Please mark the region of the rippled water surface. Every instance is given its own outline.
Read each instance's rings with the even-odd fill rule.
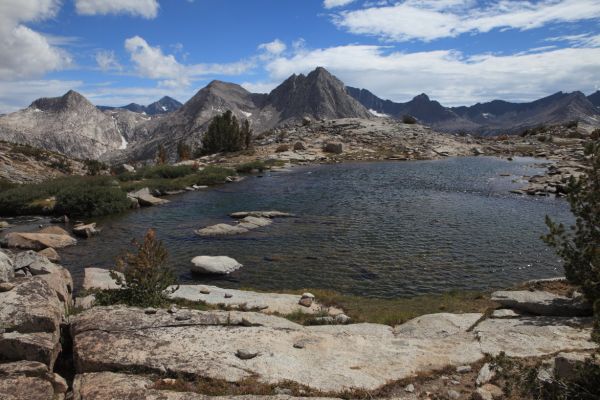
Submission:
[[[171,198],[172,202],[165,206],[143,209],[100,221],[104,230],[101,235],[62,251],[63,261],[80,281],[84,266],[109,267],[117,254],[125,248],[133,237],[141,237],[147,228],[154,227],[168,248],[173,264],[183,282],[200,282],[232,287],[251,287],[264,289],[332,288],[341,292],[382,298],[439,292],[455,289],[487,289],[506,286],[526,279],[553,276],[561,273],[557,257],[538,238],[545,231],[544,216],[548,214],[561,221],[570,221],[567,202],[558,199],[522,197],[508,193],[509,189],[520,185],[511,181],[522,176],[541,172],[532,159],[505,160],[479,157],[475,158],[454,158],[438,161],[362,163],[297,168],[290,172],[271,173],[203,192],[186,193]],[[274,224],[240,236],[221,238],[200,238],[192,230],[212,224],[231,221],[227,213],[251,209],[289,211],[299,218],[276,220]],[[190,259],[198,255],[229,255],[245,266],[227,278],[199,278],[189,273]]]

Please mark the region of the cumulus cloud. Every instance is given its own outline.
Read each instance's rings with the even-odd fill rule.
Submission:
[[[374,6],[356,10],[340,12],[333,17],[333,22],[339,27],[352,33],[376,36],[385,40],[396,41],[423,40],[428,41],[448,37],[455,37],[465,33],[477,33],[488,32],[494,29],[513,29],[526,30],[540,27],[550,23],[569,22],[600,18],[600,0],[542,0],[537,2],[521,1],[495,0],[491,2],[479,3],[473,0],[406,0],[389,6]]]
[[[254,61],[242,61],[231,63],[220,64],[216,63],[194,64],[189,65],[178,62],[173,54],[165,54],[159,46],[151,46],[144,39],[139,36],[135,36],[125,41],[125,48],[129,53],[132,61],[138,74],[143,77],[158,80],[161,86],[174,88],[189,86],[193,80],[197,79],[204,76],[217,74],[226,75],[238,75],[248,70],[254,66]]]
[[[591,93],[600,83],[600,48],[567,48],[510,55],[479,54],[467,56],[458,51],[446,50],[409,53],[397,52],[386,46],[362,45],[348,45],[321,49],[303,50],[287,57],[279,57],[266,64],[272,81],[279,81],[294,73],[306,73],[318,66],[324,66],[350,86],[369,89],[378,96],[398,101],[406,101],[422,91],[446,105],[462,105],[499,98],[514,101],[527,101],[547,95],[560,90],[582,90]]]
[[[56,46],[52,45],[48,39],[41,34],[27,27],[24,23],[43,20],[53,17],[58,11],[60,4],[59,0],[1,0],[0,5],[0,59],[0,80],[25,79],[37,78],[47,72],[61,69],[70,65],[72,61],[67,52]]]
[[[116,14],[114,15],[125,14],[142,17],[149,19],[155,18],[158,14],[159,4],[157,0],[75,0],[75,4],[77,13],[83,15],[101,15]]]
[[[0,112],[5,113],[15,111],[29,104],[34,100],[41,97],[54,97],[62,95],[71,89],[77,89],[82,86],[83,82],[79,81],[45,80],[27,80],[23,81],[0,81]]]
[[[339,7],[347,5],[355,1],[356,0],[324,0],[323,4],[324,8],[329,9],[337,7]]]
[[[258,47],[259,50],[263,50],[264,51],[269,55],[278,55],[284,52],[287,48],[286,44],[280,40],[276,39],[271,42],[260,44]]]
[[[123,69],[116,57],[114,51],[105,50],[101,50],[96,53],[95,58],[97,64],[100,69],[105,72],[110,71],[119,71]]]

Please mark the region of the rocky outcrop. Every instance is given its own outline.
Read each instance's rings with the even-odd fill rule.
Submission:
[[[18,276],[10,280],[11,290],[0,292],[0,360],[17,361],[23,360],[41,362],[51,369],[61,349],[60,338],[60,328],[71,305],[72,281],[68,271],[34,252],[25,252],[12,257],[12,264]]]
[[[13,248],[39,251],[48,248],[61,248],[77,244],[77,240],[67,235],[51,233],[39,233],[17,232],[10,232],[4,237],[3,242],[6,247]]]
[[[326,398],[320,397],[303,398],[286,395],[270,395],[208,396],[191,392],[183,392],[169,387],[175,384],[173,379],[156,380],[148,376],[122,373],[99,372],[77,375],[74,382],[74,400],[111,400],[118,399],[141,400],[298,400],[302,399],[319,400],[326,400]]]
[[[169,203],[169,200],[161,199],[156,197],[151,194],[149,188],[145,188],[128,193],[128,197],[137,200],[140,206],[146,207],[151,206],[155,206]]]
[[[74,319],[72,326],[76,367],[79,374],[98,372],[138,370],[169,373],[194,379],[202,378],[221,379],[236,383],[253,376],[261,383],[275,384],[286,381],[327,392],[340,392],[350,388],[372,390],[390,382],[450,366],[468,365],[500,351],[516,357],[547,355],[565,350],[570,351],[596,348],[589,338],[590,330],[579,324],[585,321],[535,318],[493,319],[478,323],[482,314],[437,314],[421,317],[395,328],[373,324],[333,325],[304,327],[278,317],[248,312],[237,312],[180,310],[173,314],[162,310],[149,314],[140,309],[108,307],[89,310]],[[240,350],[256,355],[251,358],[239,358]]]
[[[208,304],[226,307],[233,309],[238,309],[244,311],[260,311],[264,313],[276,313],[282,315],[287,315],[299,312],[310,314],[315,314],[324,313],[336,315],[341,314],[343,311],[333,307],[324,307],[314,300],[308,308],[299,304],[301,296],[290,294],[266,293],[241,290],[220,288],[215,286],[203,285],[180,285],[178,290],[171,294],[170,297],[176,299],[182,299],[195,302],[202,302]]]
[[[66,381],[59,375],[51,372],[45,364],[37,362],[23,361],[18,361],[4,364],[0,364],[0,395],[3,400],[52,400],[63,399],[67,391],[68,387]]]
[[[282,218],[293,217],[294,215],[289,213],[278,211],[244,211],[240,212],[235,212],[230,214],[230,217],[237,219],[243,219],[247,217],[264,218],[271,218],[269,219],[278,218]]]
[[[593,311],[592,305],[581,296],[574,298],[570,298],[543,291],[497,291],[492,294],[492,301],[496,301],[505,307],[514,309],[521,312],[537,315],[552,316],[591,316]]]

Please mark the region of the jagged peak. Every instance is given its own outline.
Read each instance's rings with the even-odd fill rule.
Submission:
[[[79,107],[95,107],[82,95],[74,90],[70,90],[60,97],[48,98],[41,98],[34,101],[29,107],[34,108],[44,111],[59,111]]]
[[[412,101],[425,101],[429,102],[430,100],[429,96],[427,94],[423,93],[421,93],[413,98]]]

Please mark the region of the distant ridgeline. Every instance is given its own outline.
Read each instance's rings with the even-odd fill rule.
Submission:
[[[148,160],[154,158],[158,147],[164,148],[168,154],[176,154],[178,145],[182,143],[195,147],[199,146],[210,122],[215,116],[230,110],[239,121],[248,120],[255,135],[276,128],[296,125],[308,120],[324,120],[346,118],[372,119],[386,116],[401,120],[407,114],[439,131],[488,135],[504,133],[518,133],[541,124],[554,124],[577,120],[581,125],[600,125],[600,91],[587,97],[580,92],[560,93],[529,103],[511,103],[498,100],[469,107],[445,107],[423,94],[406,103],[397,103],[379,98],[367,90],[348,87],[324,68],[319,67],[307,75],[292,75],[268,94],[251,93],[239,85],[215,80],[200,90],[184,104],[167,96],[147,106],[132,103],[122,107],[95,106],[79,93],[70,91],[61,97],[35,100],[28,108],[9,114],[0,116],[0,140],[31,145],[80,159],[125,160]]]
[[[430,99],[426,94],[421,94],[406,103],[398,103],[388,100],[383,100],[367,90],[347,87],[348,93],[367,108],[378,115],[384,114],[393,118],[400,119],[405,115],[415,116],[420,122],[430,125],[439,131],[454,133],[467,133],[483,135],[510,134],[517,134],[528,128],[534,127],[544,124],[563,124],[573,121],[577,121],[583,125],[600,126],[600,90],[587,97],[582,93],[577,91],[570,93],[559,92],[547,97],[529,103],[514,103],[498,100],[485,103],[478,103],[472,106],[450,107],[445,107],[438,102]]]

